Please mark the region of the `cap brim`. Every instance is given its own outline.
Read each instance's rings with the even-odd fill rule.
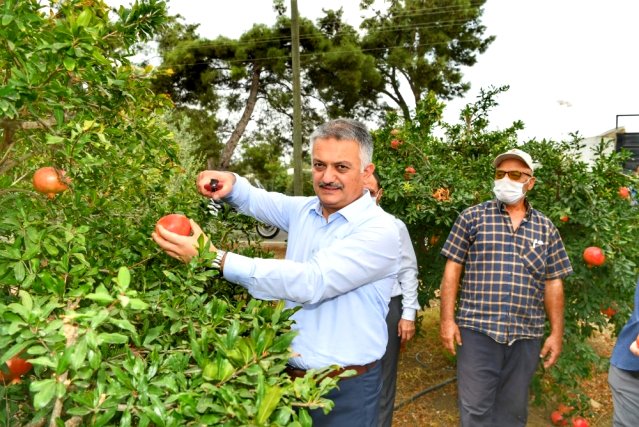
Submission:
[[[494,167],[496,167],[500,164],[505,160],[511,159],[515,159],[519,160],[529,167],[528,168],[532,170],[530,171],[535,171],[532,165],[527,162],[524,158],[516,154],[510,153],[505,153],[496,157],[493,163]]]

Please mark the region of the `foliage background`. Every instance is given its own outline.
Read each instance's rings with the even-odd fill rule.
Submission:
[[[566,307],[565,311],[566,327],[563,353],[556,368],[549,371],[556,382],[542,384],[540,371],[534,386],[552,388],[554,393],[566,396],[582,407],[588,406],[579,391],[579,380],[592,374],[595,369],[606,369],[608,361],[598,356],[586,342],[587,338],[611,326],[617,334],[632,312],[639,257],[638,229],[639,211],[634,200],[621,198],[618,189],[623,186],[637,188],[639,178],[622,167],[631,153],[617,151],[602,139],[594,154],[594,163],[590,164],[583,160],[584,143],[578,134],[568,141],[532,140],[520,144],[517,139],[517,132],[524,124],[517,121],[504,130],[491,130],[486,118],[488,111],[497,105],[497,97],[509,87],[501,87],[483,91],[477,101],[462,110],[458,124],[439,123],[443,106],[432,96],[421,103],[412,122],[391,116],[387,125],[376,132],[376,163],[385,187],[382,207],[407,223],[417,253],[420,272],[420,303],[427,306],[437,295],[445,261],[439,252],[455,219],[464,208],[492,198],[493,160],[499,153],[517,147],[529,152],[539,167],[535,170],[536,184],[528,196],[532,205],[550,218],[560,231],[575,273],[565,280]],[[582,252],[589,246],[601,246],[606,256],[606,263],[600,267],[590,267],[582,260]],[[417,172],[408,176],[404,169],[411,165]],[[438,137],[436,126],[440,126],[446,131]]]
[[[155,92],[153,84],[170,70],[132,65],[129,59],[138,46],[162,30],[167,21],[164,1],[144,0],[133,7],[110,11],[102,1],[72,0],[44,2],[6,0],[0,4],[0,76],[3,81],[0,96],[2,138],[0,154],[0,366],[16,355],[29,359],[35,368],[18,383],[0,387],[0,425],[36,425],[47,421],[75,425],[179,425],[190,422],[229,425],[310,424],[305,408],[331,406],[322,396],[335,385],[335,380],[306,378],[293,382],[282,374],[292,338],[290,314],[279,305],[255,301],[202,267],[212,255],[203,255],[186,267],[161,254],[149,237],[156,220],[166,213],[181,212],[201,223],[216,242],[252,256],[269,256],[250,240],[253,223],[225,209],[213,218],[191,184],[209,154],[199,149],[200,136],[184,131],[190,127],[168,96]],[[628,155],[600,146],[593,166],[580,161],[580,135],[569,141],[517,141],[521,121],[504,130],[492,130],[486,116],[506,87],[489,89],[460,113],[459,124],[441,123],[442,105],[431,91],[410,115],[390,113],[381,127],[373,130],[376,142],[376,161],[385,183],[384,208],[407,222],[420,262],[420,301],[427,305],[436,295],[444,260],[437,254],[455,218],[464,208],[491,197],[492,159],[500,152],[519,145],[541,163],[531,201],[558,226],[576,272],[566,280],[566,344],[552,383],[537,382],[535,386],[579,400],[578,379],[606,363],[590,350],[585,339],[610,324],[618,331],[629,316],[637,273],[637,208],[617,194],[619,186],[638,187],[637,179],[621,168]],[[275,159],[283,152],[281,135],[265,132],[244,147],[245,163],[237,162],[238,170],[253,174],[269,187],[281,189],[288,185],[285,170]],[[62,167],[72,179],[71,189],[50,200],[32,190],[31,177],[40,166]],[[594,244],[603,248],[608,260],[601,268],[587,268],[580,259],[583,249]],[[238,239],[249,239],[249,247],[238,249]],[[601,311],[611,307],[616,312],[609,317]],[[393,138],[401,142],[397,149],[390,147]],[[406,175],[408,165],[417,171]]]
[[[137,67],[128,61],[136,44],[145,41],[166,22],[165,2],[150,0],[136,3],[133,7],[110,11],[102,1],[73,0],[44,2],[7,0],[1,3],[0,51],[0,104],[3,141],[0,147],[0,367],[16,355],[29,360],[35,368],[20,380],[0,386],[0,425],[184,425],[190,423],[213,425],[309,425],[308,407],[332,407],[322,396],[335,385],[337,379],[290,379],[283,371],[290,352],[292,312],[281,305],[249,299],[243,291],[219,279],[215,271],[201,268],[211,261],[209,253],[185,267],[163,254],[149,237],[157,220],[166,213],[181,212],[201,223],[222,247],[232,247],[251,224],[225,211],[212,218],[192,184],[203,160],[193,156],[192,137],[173,134],[167,122],[173,104],[169,98],[151,91],[152,67]],[[31,176],[42,165],[64,169],[72,181],[71,188],[51,200],[32,190]],[[251,256],[269,256],[253,244],[242,250]]]

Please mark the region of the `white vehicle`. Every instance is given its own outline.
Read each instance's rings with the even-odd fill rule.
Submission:
[[[277,236],[280,230],[278,227],[277,227],[260,222],[258,222],[256,226],[256,231],[258,235],[265,239],[271,239]],[[210,199],[207,208],[211,215],[216,216],[222,207],[222,201],[215,201],[214,199]],[[256,187],[264,189],[264,188],[260,181],[255,177],[254,182]],[[217,186],[217,180],[212,180],[211,187],[214,188]]]

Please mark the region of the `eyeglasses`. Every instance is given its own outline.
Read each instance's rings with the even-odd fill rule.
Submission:
[[[508,171],[500,170],[496,170],[495,173],[495,179],[500,179],[504,178],[506,174],[508,175],[510,179],[514,180],[518,180],[520,179],[522,175],[525,175],[529,177],[533,176],[527,173],[515,170]]]

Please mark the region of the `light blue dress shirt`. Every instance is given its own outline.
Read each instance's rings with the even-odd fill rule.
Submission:
[[[384,355],[388,338],[385,320],[392,289],[398,275],[400,252],[400,238],[393,217],[384,212],[367,193],[347,206],[329,216],[327,221],[323,216],[318,197],[293,197],[254,188],[246,179],[236,176],[237,180],[225,201],[241,212],[266,223],[274,225],[288,232],[287,252],[285,260],[251,258],[232,253],[227,254],[224,264],[224,278],[246,288],[253,297],[268,300],[286,300],[288,307],[303,306],[293,317],[298,334],[291,345],[296,355],[288,362],[301,369],[322,368],[332,365],[362,365],[378,360]]]
[[[402,319],[415,321],[416,314],[420,307],[418,300],[418,270],[416,256],[410,236],[406,226],[400,219],[393,217],[399,232],[401,245],[400,260],[400,269],[398,275],[398,280],[395,284],[391,296],[393,297],[402,295]]]

